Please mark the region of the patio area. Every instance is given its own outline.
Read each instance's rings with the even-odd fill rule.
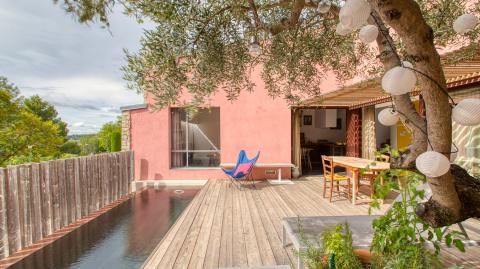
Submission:
[[[202,268],[247,267],[281,265],[289,265],[295,269],[296,257],[291,248],[285,249],[282,245],[282,232],[281,219],[285,217],[306,216],[361,215],[368,214],[368,204],[359,202],[354,206],[344,197],[334,197],[332,204],[322,197],[323,183],[320,176],[312,176],[295,180],[295,185],[271,185],[267,182],[257,182],[256,188],[245,188],[241,190],[231,187],[230,181],[220,180],[210,180],[197,195],[153,252],[144,264],[143,268]],[[452,249],[445,250],[443,256],[451,262],[462,262],[468,268],[480,268],[480,248],[470,247],[465,254]],[[463,224],[472,239],[480,240],[479,220],[469,220]],[[386,201],[380,210],[374,210],[371,214],[381,214],[385,212],[393,200],[394,194]],[[360,191],[363,197],[368,197],[368,188],[362,187]]]

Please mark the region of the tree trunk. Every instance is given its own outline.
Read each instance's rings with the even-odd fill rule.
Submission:
[[[432,28],[426,24],[418,4],[411,0],[369,0],[370,4],[384,22],[393,28],[405,45],[407,54],[406,58],[413,62],[416,69],[429,76],[431,79],[417,73],[422,96],[425,102],[426,118],[426,128],[429,139],[434,151],[443,153],[446,157],[450,158],[452,138],[451,109],[447,96],[438,85],[446,89],[446,82],[438,53],[434,45]],[[441,177],[427,179],[432,191],[432,198],[422,206],[424,210],[417,211],[426,222],[435,227],[455,223],[462,219],[462,204],[457,193],[453,175],[449,172]],[[402,117],[402,121],[412,130],[414,139],[409,152],[403,159],[401,166],[410,168],[417,156],[426,150],[426,138],[421,129],[425,128],[425,123],[417,112],[413,112],[413,105],[407,94],[393,98],[398,111],[406,117]],[[398,59],[393,59],[393,51],[388,52],[385,47],[388,43],[380,37],[378,43],[382,52],[380,57],[386,70],[398,64]],[[431,80],[435,80],[439,85]],[[406,123],[406,118],[410,121]]]

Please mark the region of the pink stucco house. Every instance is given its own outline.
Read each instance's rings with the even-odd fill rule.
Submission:
[[[300,104],[291,107],[281,96],[274,99],[268,95],[260,74],[260,67],[251,77],[256,86],[252,92],[243,91],[235,102],[228,101],[223,91],[219,91],[195,117],[189,118],[181,107],[175,106],[159,110],[151,109],[152,100],[147,96],[145,104],[122,107],[122,149],[135,151],[135,180],[172,180],[223,179],[227,177],[219,167],[234,164],[240,150],[245,149],[250,157],[261,151],[260,157],[252,176],[257,179],[291,178],[293,166],[298,168],[300,174],[322,174],[321,155],[343,155],[373,159],[375,151],[387,144],[394,148],[402,149],[410,144],[411,136],[402,123],[389,127],[378,124],[378,113],[391,103],[391,98],[382,90],[379,78],[355,83],[339,88],[334,76],[321,85],[325,92],[321,96],[306,100]],[[472,60],[444,66],[448,90],[457,102],[465,98],[480,98],[480,51]],[[480,152],[478,144],[471,139],[480,131],[480,126],[465,129],[461,126],[454,125],[453,138],[460,151],[451,160],[463,165],[474,174],[478,174],[480,170]],[[411,97],[420,113],[424,113],[422,99],[418,91],[411,91]],[[446,58],[457,53],[453,52],[442,56]],[[181,101],[185,101],[188,97],[184,96]]]
[[[163,180],[222,179],[227,177],[220,168],[220,165],[235,163],[240,150],[244,148],[251,157],[261,151],[259,163],[269,164],[273,167],[256,168],[253,173],[253,178],[276,178],[280,168],[283,178],[290,178],[291,168],[286,166],[291,163],[291,111],[287,103],[281,98],[272,99],[267,93],[259,73],[255,73],[253,80],[257,83],[253,92],[242,92],[236,101],[228,101],[223,91],[219,91],[204,108],[199,111],[193,119],[189,119],[182,108],[173,106],[168,108],[157,110],[149,109],[152,99],[147,97],[145,104],[123,107],[123,131],[122,148],[134,150],[135,160],[135,180]],[[276,164],[285,167],[275,167]]]

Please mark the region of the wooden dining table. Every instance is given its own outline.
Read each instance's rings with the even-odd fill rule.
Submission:
[[[353,186],[352,197],[352,204],[355,205],[356,203],[357,190],[359,186],[357,186],[359,182],[359,174],[361,169],[366,169],[366,171],[371,171],[375,173],[381,172],[381,171],[390,169],[390,163],[355,157],[339,156],[330,156],[333,162],[332,166],[334,167],[336,166],[343,167],[348,170],[352,173]]]

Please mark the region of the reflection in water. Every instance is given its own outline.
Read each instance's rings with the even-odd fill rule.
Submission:
[[[137,194],[131,199],[95,219],[33,254],[11,267],[16,269],[77,268],[139,268],[163,237],[181,213],[193,198],[199,189],[185,189],[183,194],[174,193],[174,189],[149,189]]]

